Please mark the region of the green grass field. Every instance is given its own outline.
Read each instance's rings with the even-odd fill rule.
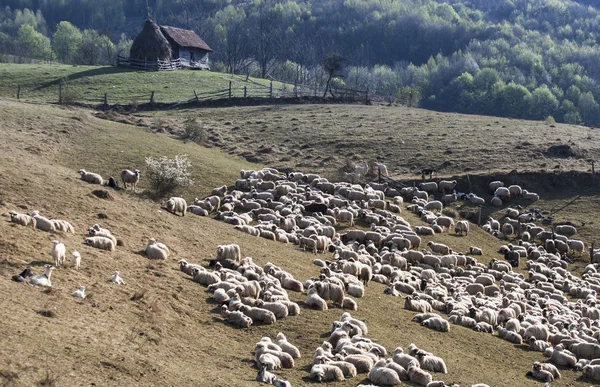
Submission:
[[[151,93],[155,92],[155,101],[164,103],[189,100],[194,97],[194,89],[199,94],[227,89],[232,81],[232,96],[237,97],[243,96],[243,87],[247,87],[249,95],[257,95],[266,96],[269,91],[269,81],[251,78],[245,82],[246,77],[208,71],[194,71],[190,70],[151,72],[139,71],[121,67],[19,64],[0,64],[0,96],[8,98],[16,98],[19,84],[21,88],[21,99],[29,101],[58,102],[59,84],[65,85],[64,96],[71,102],[94,104],[101,104],[106,92],[109,104],[137,104],[149,102]],[[281,83],[273,82],[273,89],[282,88]]]

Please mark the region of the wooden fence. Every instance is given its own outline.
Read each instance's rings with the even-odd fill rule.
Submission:
[[[199,69],[210,69],[208,59],[204,59],[199,61],[193,61],[183,58],[179,58],[168,61],[156,60],[157,61],[139,60],[119,55],[117,58],[117,66],[134,68],[135,69],[150,71],[179,70],[184,68]]]

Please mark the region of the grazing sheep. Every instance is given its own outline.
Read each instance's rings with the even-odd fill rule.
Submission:
[[[324,364],[316,364],[312,366],[310,373],[310,379],[314,380],[321,383],[325,382],[334,381],[341,381],[345,380],[342,370],[336,366],[332,365]]]
[[[449,325],[448,321],[440,317],[434,317],[426,320],[422,322],[422,326],[431,329],[442,332],[448,332],[449,330]]]
[[[414,383],[421,386],[426,386],[432,382],[432,376],[428,373],[419,367],[411,364],[407,370],[409,376],[409,380]]]
[[[72,296],[76,298],[83,299],[87,298],[86,297],[85,292],[85,286],[80,286],[79,289],[78,289],[72,293]]]
[[[596,381],[600,381],[600,365],[587,365],[582,369],[584,378],[591,379]]]
[[[140,171],[136,169],[135,171],[131,171],[127,169],[125,169],[120,172],[121,179],[123,183],[124,189],[127,189],[127,185],[130,184],[132,187],[134,192],[136,192],[136,186],[139,181],[140,177]]]
[[[43,231],[50,232],[55,231],[55,224],[49,219],[40,215],[38,211],[34,211],[31,213],[31,217],[35,220],[35,227]]]
[[[114,274],[111,277],[110,282],[114,283],[118,285],[125,284],[124,280],[123,279],[120,275],[120,273],[117,269]]]
[[[469,222],[466,220],[461,220],[463,221],[458,221],[455,226],[455,233],[461,235],[463,234],[463,231],[468,237],[469,227]]]
[[[51,252],[50,250],[51,255],[54,260],[55,264],[55,267],[59,267],[60,265],[64,263],[66,253],[66,249],[63,243],[61,243],[57,240],[53,240],[52,243]]]
[[[239,263],[241,259],[240,247],[236,244],[232,244],[228,245],[217,245],[216,257],[217,261],[231,260],[236,263]]]
[[[80,269],[81,257],[80,253],[77,251],[73,251],[72,256],[72,266],[73,266],[78,270]]]
[[[88,182],[88,183],[104,185],[104,181],[102,177],[98,174],[90,172],[86,172],[84,169],[80,169],[78,173],[80,174],[81,178],[81,180]]]
[[[373,383],[377,385],[392,386],[397,385],[401,383],[398,373],[394,370],[386,367],[386,360],[382,359],[376,363],[370,371],[368,375],[368,379]]]
[[[185,216],[185,212],[187,211],[187,205],[186,200],[180,197],[171,197],[166,203],[166,207],[167,211],[172,212],[170,213],[176,214],[181,211],[182,216]]]
[[[94,237],[90,237],[86,238],[84,243],[92,247],[97,248],[102,250],[113,251],[115,250],[115,243],[110,239],[105,237],[101,237],[95,236]]]
[[[45,272],[45,273],[34,277],[30,277],[29,284],[47,287],[52,287],[51,280],[50,280],[52,272],[55,268],[55,267],[46,264],[45,266],[44,264]]]
[[[154,238],[150,238],[148,242],[146,247],[145,252],[149,259],[154,259],[163,260],[167,259],[170,253],[169,249],[163,244],[158,242]]]
[[[11,222],[19,224],[23,226],[27,226],[31,225],[34,228],[36,228],[36,219],[26,214],[20,214],[16,212],[12,211],[8,213],[10,214]]]

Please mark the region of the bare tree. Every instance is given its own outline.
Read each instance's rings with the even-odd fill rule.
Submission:
[[[330,53],[324,58],[323,62],[323,66],[328,75],[326,86],[323,98],[326,96],[328,91],[329,91],[332,97],[335,98],[331,86],[331,80],[335,77],[341,76],[342,74],[344,58],[338,53]]]

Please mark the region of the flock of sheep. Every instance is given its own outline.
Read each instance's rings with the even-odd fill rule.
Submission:
[[[225,186],[214,189],[211,195],[190,205],[182,197],[172,197],[166,203],[167,210],[184,216],[187,212],[224,221],[243,233],[282,243],[292,243],[314,254],[329,252],[331,259],[315,258],[313,262],[319,269],[318,275],[302,282],[271,262],[259,267],[250,257],[243,257],[237,244],[217,246],[212,270],[180,259],[178,268],[213,293],[213,300],[220,304],[223,318],[235,326],[246,328],[254,324],[273,324],[279,319],[299,314],[301,307],[289,298],[288,291],[306,293],[306,306],[320,311],[334,306],[357,311],[357,299],[363,297],[370,281],[386,284],[385,294],[404,298],[404,308],[418,313],[412,320],[427,328],[448,333],[452,324],[491,334],[515,344],[526,345],[547,357],[548,361],[534,363],[527,376],[547,382],[561,377],[556,366],[581,370],[586,378],[600,382],[600,310],[596,304],[600,283],[597,263],[588,265],[580,279],[568,271],[568,264],[561,255],[571,250],[582,253],[584,243],[570,238],[577,233],[573,226],[558,226],[550,231],[534,224],[530,215],[510,207],[502,223],[490,218],[483,229],[496,235],[513,236],[519,241],[499,248],[505,260],[494,259],[486,266],[474,257],[482,254],[481,248],[471,247],[467,254],[456,252],[449,246],[432,241],[422,245],[422,238],[452,231],[459,235],[467,235],[470,229],[469,221],[457,221],[442,214],[443,207],[460,197],[480,206],[483,199],[473,194],[457,194],[455,181],[428,182],[398,191],[384,184],[359,185],[344,182],[334,183],[317,175],[294,172],[285,175],[270,167],[256,171],[242,171],[232,190]],[[343,380],[363,371],[374,385],[394,385],[405,379],[422,386],[446,386],[442,381],[433,381],[430,372],[447,373],[443,359],[410,345],[406,354],[399,346],[387,360],[387,350],[364,336],[369,332],[364,323],[344,313],[339,321],[333,323],[329,339],[315,351],[310,377],[317,381]],[[291,385],[268,371],[292,367],[300,354],[281,332],[274,343],[266,337],[255,347],[259,381],[284,386]],[[46,231],[75,232],[70,222],[45,218],[36,212],[29,215],[10,212],[12,222]],[[44,274],[33,276],[29,268],[14,279],[49,287],[52,270],[65,264],[66,247],[56,239],[50,249],[55,266],[46,265]],[[112,252],[120,243],[109,230],[93,225],[84,244]],[[515,186],[505,188],[501,182],[492,182],[490,188],[502,204],[516,197],[537,201],[538,196]],[[144,250],[150,259],[168,259],[171,250],[152,238]],[[415,213],[427,226],[413,226],[400,216],[406,200],[406,209]],[[131,185],[134,190],[141,173],[124,170],[121,175],[124,186]],[[81,170],[81,179],[96,184],[104,184],[101,176]],[[340,234],[334,226],[344,223],[350,227],[360,222],[369,229],[348,229]],[[521,266],[519,258],[526,258],[527,278],[512,268]],[[74,250],[72,257],[74,267],[79,269],[82,254]],[[85,298],[83,285],[72,296]],[[111,280],[124,283],[117,271]],[[600,253],[593,252],[593,262],[600,262]],[[117,182],[111,177],[109,185],[114,186]]]

